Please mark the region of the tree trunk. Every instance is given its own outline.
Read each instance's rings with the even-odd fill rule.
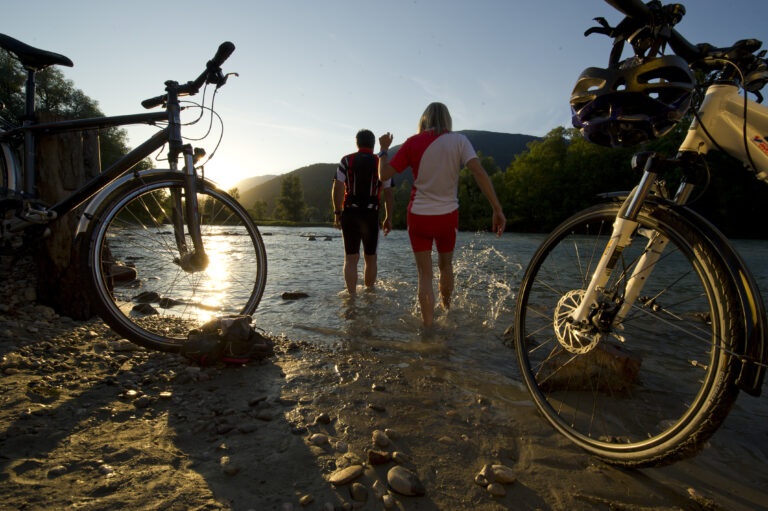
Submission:
[[[50,235],[42,239],[36,252],[36,261],[38,270],[37,289],[37,301],[50,306],[60,314],[75,319],[87,319],[96,314],[89,292],[90,287],[86,282],[86,269],[83,265],[83,250],[87,249],[84,243],[75,242],[74,235],[79,216],[77,209],[61,217],[50,224]],[[100,172],[100,160],[98,131],[73,132],[39,138],[36,149],[37,173],[36,184],[40,198],[48,205],[52,205],[66,197]],[[47,122],[55,120],[48,118],[40,121]]]

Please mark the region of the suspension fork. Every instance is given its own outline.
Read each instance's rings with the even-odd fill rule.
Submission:
[[[613,225],[613,230],[609,241],[599,261],[581,302],[570,317],[575,324],[587,325],[589,312],[596,306],[600,294],[604,289],[624,249],[629,243],[638,225],[637,218],[644,203],[654,186],[663,159],[654,153],[642,153],[633,159],[633,168],[645,156],[645,161],[643,175],[639,184],[626,199],[619,212]],[[611,324],[619,324],[629,311],[639,295],[646,280],[661,254],[668,240],[655,231],[650,237],[649,241],[641,257],[628,280],[622,305]]]

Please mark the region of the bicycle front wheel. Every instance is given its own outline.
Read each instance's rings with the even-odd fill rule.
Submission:
[[[197,185],[202,238],[209,263],[202,271],[186,271],[178,264],[179,254],[172,221],[174,214],[173,192],[181,194],[183,211],[184,191],[182,176],[169,173],[135,180],[120,188],[105,200],[105,206],[95,215],[89,236],[88,267],[102,317],[114,330],[134,342],[149,348],[165,351],[177,351],[186,338],[188,332],[216,316],[235,314],[252,315],[260,300],[265,286],[267,271],[266,253],[260,233],[248,214],[236,200],[210,183],[199,179]],[[192,241],[186,232],[187,246],[192,247]]]
[[[522,376],[539,410],[556,429],[581,447],[610,462],[627,466],[656,466],[694,455],[722,422],[736,399],[734,360],[729,353],[740,333],[740,309],[730,280],[714,250],[681,216],[666,208],[643,208],[630,244],[620,254],[618,262],[593,311],[594,328],[577,330],[568,320],[570,313],[578,306],[611,234],[620,204],[604,204],[578,213],[558,227],[545,241],[534,256],[524,276],[516,308],[515,347]],[[646,279],[642,293],[620,325],[600,325],[598,314],[607,315],[621,305],[633,270],[656,232],[669,241]]]

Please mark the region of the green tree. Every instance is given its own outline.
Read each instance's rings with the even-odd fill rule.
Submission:
[[[47,114],[67,119],[76,119],[105,116],[98,106],[98,102],[90,98],[81,90],[76,88],[71,80],[67,80],[59,69],[52,67],[36,73],[36,114]],[[20,124],[20,119],[24,114],[26,73],[19,61],[6,51],[0,49],[0,101],[4,103],[6,108],[2,112],[2,117],[15,124]],[[105,169],[128,152],[127,133],[123,128],[107,128],[100,131],[100,145],[102,165]],[[148,168],[152,165],[149,160],[139,163],[139,168]]]
[[[254,201],[254,203],[250,213],[253,218],[257,220],[264,220],[268,218],[267,211],[267,202],[260,200]]]
[[[236,200],[239,201],[240,197],[240,193],[238,187],[233,187],[226,192]]]
[[[281,181],[281,194],[277,199],[277,203],[274,212],[274,217],[281,220],[285,220],[297,222],[304,220],[307,207],[305,202],[304,195],[300,178],[294,175],[285,175]]]
[[[460,172],[458,186],[459,214],[459,230],[465,230],[476,231],[487,230],[491,228],[492,209],[476,182],[470,170],[465,166]],[[481,165],[493,181],[493,177],[501,173],[492,156],[485,156],[478,150],[478,157]]]

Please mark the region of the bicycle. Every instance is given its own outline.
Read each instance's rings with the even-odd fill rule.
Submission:
[[[267,271],[266,254],[260,232],[246,211],[234,198],[198,173],[198,164],[205,152],[185,143],[182,137],[181,104],[179,97],[196,95],[202,87],[215,86],[213,96],[228,80],[220,67],[235,49],[231,42],[222,43],[199,77],[185,83],[168,80],[162,95],[141,101],[146,110],[161,106],[163,110],[138,114],[40,123],[35,120],[35,73],[53,65],[72,66],[72,60],[62,55],[32,47],[0,33],[0,46],[18,59],[26,70],[25,113],[20,127],[0,118],[0,232],[4,245],[15,244],[26,235],[37,236],[45,227],[70,211],[81,211],[75,235],[83,254],[84,281],[91,291],[98,314],[113,330],[137,344],[161,351],[177,352],[187,339],[187,333],[217,315],[249,315],[254,312],[264,291]],[[63,200],[50,206],[40,203],[35,190],[35,145],[37,137],[73,131],[101,129],[135,124],[151,124],[160,130]],[[133,167],[167,145],[168,169],[137,170]],[[205,107],[205,93],[199,121],[206,109],[213,116],[213,107]]]
[[[693,70],[712,73],[715,78],[709,86],[676,157],[668,159],[657,153],[639,152],[632,158],[632,168],[643,174],[633,191],[605,194],[603,202],[571,216],[551,232],[535,253],[525,271],[515,306],[514,347],[523,379],[538,409],[554,428],[578,446],[609,463],[632,467],[664,465],[695,455],[725,419],[740,391],[759,397],[768,358],[764,304],[753,277],[730,242],[706,219],[689,209],[695,187],[706,184],[706,153],[718,149],[738,159],[764,181],[768,180],[768,112],[759,91],[768,81],[768,66],[758,40],[743,40],[727,48],[691,44],[673,28],[686,12],[682,5],[634,0],[606,0],[626,17],[614,28],[603,19],[584,34],[602,33],[615,39],[608,69],[587,68],[578,80],[571,98],[574,125],[591,141],[604,145],[628,147],[663,136],[677,123],[688,108],[695,83]],[[620,61],[625,42],[631,45],[635,56]],[[667,190],[678,172],[682,176],[673,196]],[[668,43],[675,55],[663,55]]]

